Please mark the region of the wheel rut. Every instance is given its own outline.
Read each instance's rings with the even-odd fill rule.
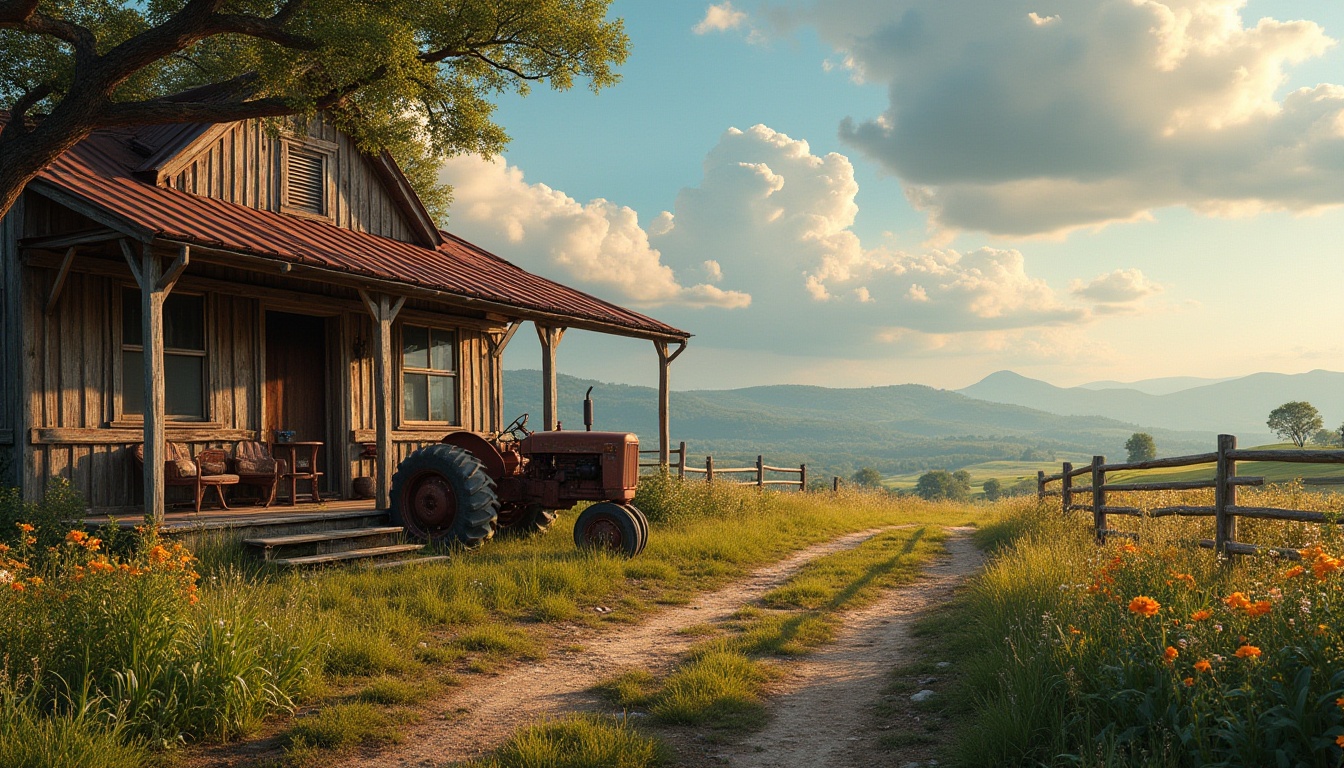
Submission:
[[[698,638],[677,634],[677,630],[697,624],[725,620],[743,606],[783,583],[810,560],[856,547],[880,532],[914,526],[891,526],[852,533],[807,548],[717,591],[697,596],[689,604],[659,611],[636,625],[598,629],[576,627],[565,639],[584,651],[553,656],[538,662],[520,664],[496,676],[472,680],[468,685],[444,695],[431,704],[420,722],[409,729],[403,743],[374,753],[364,752],[336,765],[385,768],[440,766],[477,757],[497,747],[518,729],[546,714],[601,709],[606,705],[589,689],[596,683],[622,669],[638,667],[657,673],[668,670]]]

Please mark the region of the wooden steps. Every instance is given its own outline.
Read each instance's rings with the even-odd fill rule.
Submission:
[[[397,555],[422,550],[423,546],[419,544],[396,544],[362,549],[355,549],[304,556],[280,558],[273,558],[268,561],[278,565],[294,567],[332,564],[350,560],[380,558],[392,555]]]
[[[282,536],[243,539],[244,544],[266,548],[336,541],[342,539],[377,535],[398,534],[404,533],[404,528],[392,526],[323,531]]]

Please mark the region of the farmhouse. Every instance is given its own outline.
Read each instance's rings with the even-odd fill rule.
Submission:
[[[322,492],[350,499],[356,478],[375,478],[377,504],[387,507],[389,476],[402,457],[454,430],[490,431],[502,428],[501,352],[522,323],[532,322],[543,344],[544,413],[531,426],[553,429],[556,415],[555,350],[567,327],[652,340],[662,369],[662,461],[667,462],[667,371],[689,334],[650,318],[537,276],[438,228],[389,154],[369,155],[320,116],[271,132],[259,121],[159,126],[100,131],[71,149],[31,183],[0,227],[0,484],[18,483],[25,498],[39,499],[52,478],[66,477],[95,512],[139,513],[161,520],[166,505],[191,496],[164,467],[179,451],[234,450],[241,443],[289,442],[290,468]]]

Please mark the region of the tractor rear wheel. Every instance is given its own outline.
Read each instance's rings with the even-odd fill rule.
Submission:
[[[539,504],[519,505],[510,505],[501,506],[496,523],[496,528],[501,535],[529,536],[544,532],[549,529],[558,516],[554,510],[546,509]]]
[[[633,558],[642,550],[645,536],[636,514],[623,506],[610,502],[600,502],[590,506],[581,513],[575,523],[574,532],[575,545],[582,549],[589,548],[599,549]]]
[[[390,516],[393,524],[404,526],[411,538],[427,541],[456,541],[468,547],[478,546],[492,536],[499,506],[494,481],[474,455],[460,447],[448,444],[434,444],[419,449],[402,461],[392,479]]]

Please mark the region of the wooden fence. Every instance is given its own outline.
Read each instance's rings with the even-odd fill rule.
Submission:
[[[679,443],[677,448],[669,448],[669,465],[677,471],[680,477],[685,477],[686,447],[685,441]],[[660,453],[659,449],[639,450],[641,458],[639,465],[640,469],[651,468],[658,468],[663,465],[657,459]],[[644,461],[646,454],[654,457],[654,461]]]
[[[1293,559],[1301,557],[1296,550],[1262,546],[1236,541],[1238,518],[1320,523],[1336,522],[1335,518],[1320,512],[1238,504],[1237,493],[1240,487],[1265,485],[1264,477],[1237,476],[1237,462],[1246,461],[1344,465],[1344,450],[1283,450],[1237,449],[1235,435],[1219,435],[1216,452],[1127,463],[1107,464],[1104,456],[1094,456],[1090,464],[1077,467],[1065,461],[1059,474],[1046,475],[1042,470],[1037,477],[1038,497],[1059,496],[1063,513],[1090,511],[1093,516],[1093,526],[1098,543],[1104,543],[1107,536],[1135,536],[1131,533],[1109,529],[1107,520],[1110,515],[1158,518],[1171,516],[1190,517],[1212,517],[1215,521],[1215,539],[1201,539],[1198,544],[1222,554],[1253,554],[1262,550],[1271,550]],[[1107,504],[1108,492],[1177,491],[1214,488],[1214,505],[1175,505],[1144,510],[1137,507]],[[1215,464],[1215,477],[1210,480],[1143,482],[1106,482],[1110,473],[1191,466]],[[1337,484],[1344,481],[1341,477],[1305,478],[1308,484]],[[1089,485],[1074,485],[1074,478],[1088,477]],[[1075,501],[1079,496],[1087,500],[1081,503]],[[1058,490],[1048,486],[1059,483]]]
[[[703,475],[707,483],[722,482],[730,482],[718,476],[727,475],[752,475],[756,477],[745,480],[733,480],[730,484],[741,485],[753,485],[763,488],[767,486],[797,486],[800,491],[805,491],[807,486],[807,465],[803,464],[796,467],[778,467],[765,464],[763,457],[759,454],[753,467],[716,467],[712,456],[706,456],[704,467],[688,466],[686,443],[681,441],[676,449],[670,450],[669,470],[675,472],[677,476],[684,479],[689,475]],[[796,476],[797,479],[767,479],[767,473],[782,474]],[[649,462],[640,461],[641,468],[662,466],[657,461]],[[657,450],[639,452],[643,454],[658,454]]]

